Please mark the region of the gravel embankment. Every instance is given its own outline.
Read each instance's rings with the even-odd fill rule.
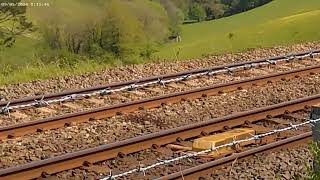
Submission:
[[[145,134],[188,124],[208,120],[208,119],[233,113],[274,104],[320,93],[320,84],[319,73],[311,76],[278,82],[279,83],[270,84],[260,87],[254,87],[248,90],[243,90],[217,96],[203,98],[198,100],[181,102],[173,105],[170,105],[155,109],[145,110],[125,115],[87,123],[83,123],[75,126],[37,133],[20,138],[3,141],[0,147],[0,168],[2,168],[59,155],[65,153],[96,146],[100,144],[105,144]]]
[[[294,179],[307,179],[307,169],[306,164],[312,164],[312,155],[310,151],[307,146],[300,146],[302,147],[292,149],[288,149],[270,153],[265,153],[257,155],[247,159],[237,161],[231,166],[227,166],[216,170],[212,172],[208,179],[216,179],[220,180],[229,179],[264,179],[268,180],[277,179],[287,179],[285,180]]]
[[[217,179],[221,180],[230,179],[264,179],[268,180],[279,179],[287,180],[292,179],[304,179],[308,176],[307,165],[312,165],[312,155],[307,145],[301,145],[298,147],[293,147],[289,149],[284,149],[271,152],[261,153],[245,159],[236,160],[231,163],[213,170],[210,174],[203,176],[201,180],[213,180]],[[61,172],[53,176],[53,178],[62,179],[97,179],[108,176],[109,172],[112,171],[114,175],[116,175],[138,167],[138,161],[142,167],[157,163],[157,159],[171,159],[181,155],[163,149],[159,150],[167,153],[163,153],[153,150],[147,150],[131,154],[124,158],[117,158],[112,160],[101,162],[90,167],[83,167]],[[182,160],[163,166],[159,166],[145,171],[145,177],[141,171],[118,179],[154,179],[186,169],[197,166],[212,160],[209,158],[198,158],[190,158],[187,160]]]
[[[293,52],[300,52],[315,49],[320,49],[320,43],[306,43],[304,44],[300,44],[284,47],[279,47],[260,49],[249,50],[249,51],[242,53],[220,55],[207,57],[196,59],[174,62],[173,61],[167,62],[152,63],[139,65],[131,65],[106,69],[106,70],[99,72],[88,73],[80,75],[73,75],[65,77],[59,77],[46,80],[35,80],[31,82],[0,86],[0,100],[4,100],[15,99],[20,97],[29,96],[36,94],[44,94],[63,91],[69,89],[73,89],[89,87],[115,82],[136,79],[156,75],[172,73],[197,68],[202,68],[231,63],[240,62],[269,57],[284,55]]]
[[[91,109],[95,108],[108,106],[131,101],[138,100],[148,97],[148,98],[176,92],[186,91],[195,88],[206,87],[233,81],[242,80],[255,77],[259,77],[265,75],[299,69],[317,65],[320,65],[320,60],[307,58],[303,60],[296,60],[288,63],[284,63],[245,70],[241,70],[230,73],[223,73],[213,76],[205,76],[165,85],[159,85],[151,86],[147,89],[143,88],[139,88],[133,91],[123,91],[110,94],[112,95],[98,96],[88,99],[84,98],[69,102],[67,104],[76,106],[78,108],[71,108],[68,106],[64,106],[64,103],[59,104],[55,103],[49,105],[45,107],[45,111],[40,108],[35,108],[35,107],[17,110],[16,116],[12,111],[10,115],[0,115],[0,127],[3,127],[20,123],[34,121],[43,118],[52,117],[68,113],[72,113]],[[24,116],[18,115],[23,114]]]

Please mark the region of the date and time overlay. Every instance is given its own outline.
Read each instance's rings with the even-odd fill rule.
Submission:
[[[31,2],[33,1],[17,2],[13,2],[2,0],[0,0],[0,8],[3,7],[50,7],[51,3],[48,1],[37,1]]]

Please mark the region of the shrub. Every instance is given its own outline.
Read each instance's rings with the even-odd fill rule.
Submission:
[[[313,155],[315,164],[316,164],[320,165],[320,150],[319,143],[314,143],[309,146],[309,148],[310,150]],[[309,176],[308,179],[313,180],[319,180],[320,178],[320,168],[319,166],[314,168],[316,168],[319,170],[314,169],[313,165],[307,165],[308,173]]]

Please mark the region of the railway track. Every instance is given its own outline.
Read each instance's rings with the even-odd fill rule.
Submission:
[[[275,151],[280,149],[289,148],[310,142],[311,142],[312,138],[312,132],[307,132],[302,134],[287,138],[288,139],[281,140],[264,145],[242,152],[233,154],[233,155],[223,158],[210,162],[202,164],[198,166],[189,168],[175,173],[158,178],[156,179],[159,180],[177,180],[179,179],[184,180],[205,179],[206,176],[212,172],[213,169],[230,164],[236,160],[238,160],[248,158],[254,155],[265,153],[271,151]]]
[[[0,103],[0,127],[11,126],[16,124],[30,122],[39,119],[56,116],[68,113],[78,112],[82,110],[86,110],[119,104],[142,99],[146,97],[153,97],[161,95],[189,90],[193,88],[209,86],[223,82],[227,82],[244,79],[248,79],[248,77],[255,77],[272,73],[282,72],[294,69],[298,69],[320,64],[320,59],[318,57],[320,50],[311,52],[307,52],[285,56],[271,58],[241,63],[202,69],[155,77],[119,83],[116,83],[103,86],[77,90],[53,94],[36,96],[15,100]]]
[[[45,130],[68,126],[75,123],[79,123],[110,117],[121,114],[133,112],[137,110],[153,108],[159,107],[164,104],[176,103],[181,101],[195,99],[207,96],[211,96],[219,94],[252,87],[278,81],[305,76],[320,72],[320,65],[310,67],[292,71],[273,74],[259,77],[225,83],[202,88],[165,95],[152,98],[125,103],[113,106],[104,107],[82,112],[68,114],[51,118],[42,119],[0,128],[0,140],[2,139],[11,138]]]
[[[278,116],[302,110],[307,106],[311,106],[320,102],[320,95],[312,96],[274,105],[256,109],[249,111],[237,113],[203,122],[198,123],[163,131],[129,139],[122,141],[93,148],[48,159],[0,170],[0,179],[29,179],[57,173],[62,171],[79,167],[85,164],[90,164],[122,156],[147,149],[160,147],[174,142],[186,140],[219,131],[225,127],[231,128],[254,123],[264,119]],[[309,132],[302,137],[295,136],[295,138],[288,138],[283,141],[278,142],[278,147],[282,143],[286,144],[311,137]],[[196,171],[184,170],[183,173],[192,175]],[[264,148],[269,149],[276,144],[267,144]],[[212,164],[206,164],[201,170],[213,166]],[[256,150],[255,148],[254,152],[260,152],[265,149]],[[243,157],[248,155],[237,155]],[[169,178],[180,178],[174,176]]]

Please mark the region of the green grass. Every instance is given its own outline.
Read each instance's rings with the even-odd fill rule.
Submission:
[[[320,40],[320,0],[275,0],[270,3],[247,12],[216,20],[193,24],[184,25],[182,29],[182,42],[172,43],[162,46],[156,56],[158,58],[176,58],[180,59],[197,57],[209,54],[219,54],[227,52],[236,52],[251,48],[262,47],[268,47],[278,45],[282,45],[310,41],[316,41]],[[229,34],[233,34],[231,39]]]
[[[182,32],[182,42],[176,43],[172,43],[161,46],[156,54],[156,58],[177,59],[181,59],[198,57],[209,54],[219,54],[229,52],[238,52],[249,48],[264,47],[269,47],[279,45],[284,45],[309,41],[320,41],[320,0],[274,0],[274,1],[261,7],[243,13],[213,21],[183,25]],[[122,65],[115,60],[109,64],[87,61],[77,63],[75,67],[59,67],[53,64],[47,65],[39,63],[40,62],[35,55],[41,44],[37,38],[28,36],[18,38],[13,48],[0,52],[0,85],[5,84],[23,82],[38,79],[45,79],[53,77],[96,71],[115,65]],[[230,34],[234,35],[230,39]],[[11,67],[6,70],[6,66]]]
[[[108,65],[99,64],[94,62],[81,62],[76,66],[72,68],[63,67],[63,68],[52,65],[30,66],[26,66],[26,67],[10,73],[10,75],[4,75],[0,74],[0,85],[7,84],[17,83],[30,81],[38,79],[46,79],[54,77],[70,75],[80,74],[88,72],[100,71],[108,67]]]
[[[43,44],[31,37],[22,36],[22,37],[17,38],[16,42],[12,48],[4,49],[6,50],[0,53],[0,85],[15,83],[25,82],[34,80],[39,79],[49,79],[47,78],[62,76],[74,74],[81,74],[87,72],[92,72],[101,70],[106,68],[111,65],[96,62],[88,60],[79,61],[75,65],[71,67],[67,66],[59,66],[53,63],[47,64],[40,61],[36,55],[39,51],[39,47]]]

